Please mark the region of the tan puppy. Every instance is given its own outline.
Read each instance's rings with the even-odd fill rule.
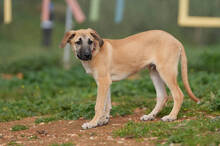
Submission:
[[[148,68],[150,72],[150,76],[154,84],[157,96],[157,102],[155,107],[151,113],[147,115],[143,115],[140,119],[145,121],[148,120],[153,120],[158,113],[163,107],[167,100],[167,95],[165,85],[166,84],[170,90],[174,101],[174,105],[172,110],[169,115],[163,117],[162,121],[172,121],[176,119],[183,101],[183,94],[177,83],[178,65],[179,59],[181,55],[181,70],[183,82],[187,92],[192,99],[198,103],[199,101],[192,92],[188,82],[187,67],[187,60],[183,45],[174,37],[166,32],[158,30],[147,31],[130,36],[126,38],[117,40],[103,39],[92,29],[83,29],[75,31],[70,31],[65,34],[60,47],[65,47],[66,43],[69,43],[72,47],[75,54],[80,60],[87,73],[91,74],[94,78],[98,86],[98,90],[95,108],[95,116],[91,121],[82,125],[83,129],[93,128],[94,127],[103,125],[108,123],[111,107],[110,86],[112,82],[122,80],[144,68]]]

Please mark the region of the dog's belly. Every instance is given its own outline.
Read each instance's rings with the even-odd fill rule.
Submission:
[[[128,77],[130,75],[126,73],[112,73],[111,76],[112,81],[119,81],[124,79]]]
[[[111,77],[112,81],[117,81],[122,80],[135,73],[139,71],[146,66],[144,62],[142,66],[142,64],[131,64],[133,63],[125,64],[127,63],[123,64],[114,65],[114,69],[113,66],[111,72]]]

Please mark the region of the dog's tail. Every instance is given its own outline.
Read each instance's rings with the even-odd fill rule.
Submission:
[[[198,103],[199,105],[200,101],[193,93],[191,89],[188,81],[188,77],[187,64],[187,59],[185,51],[183,45],[181,48],[181,70],[182,78],[184,85],[185,88],[187,92],[191,99]]]

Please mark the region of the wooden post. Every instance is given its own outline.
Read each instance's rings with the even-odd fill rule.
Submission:
[[[71,64],[70,59],[71,59],[70,56],[70,50],[71,52],[70,47],[70,46],[71,45],[67,44],[64,49],[63,64],[64,62],[64,69],[70,69]],[[67,32],[71,30],[72,28],[73,22],[72,18],[72,14],[71,7],[69,6],[67,6],[66,11],[66,18],[65,31]]]
[[[11,23],[12,19],[12,5],[11,0],[4,0],[4,23],[7,24]]]

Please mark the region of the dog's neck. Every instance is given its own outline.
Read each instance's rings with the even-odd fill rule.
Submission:
[[[90,61],[81,61],[82,64],[87,74],[92,74],[92,69],[90,63]]]

